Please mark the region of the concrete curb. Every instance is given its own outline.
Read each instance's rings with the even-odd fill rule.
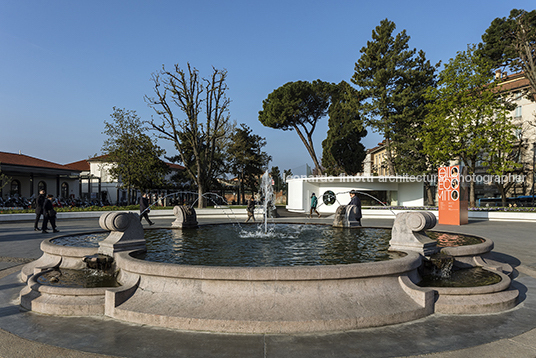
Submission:
[[[246,218],[247,214],[246,209],[218,208],[220,209],[196,209],[197,216],[208,218],[227,218],[232,217]],[[99,218],[104,214],[114,211],[89,211],[87,212],[58,212],[57,215],[58,220],[65,219],[74,219]],[[35,221],[35,213],[21,213],[19,214],[4,214],[0,215],[0,223],[4,222]],[[150,214],[150,218],[166,218],[173,219],[174,217],[173,210],[153,210]],[[263,212],[259,210],[255,213],[259,215]],[[130,212],[139,213],[138,211],[128,211]]]
[[[536,212],[511,212],[489,211],[469,211],[469,220],[488,221],[530,222],[536,222]],[[220,208],[195,209],[197,216],[207,218],[247,218],[247,213],[245,208],[220,207]],[[363,218],[374,219],[393,219],[397,214],[408,211],[406,210],[368,209],[362,209]],[[103,214],[110,211],[91,211],[87,212],[57,212],[58,219],[98,218]],[[22,213],[20,214],[4,214],[0,215],[0,222],[34,221],[35,217],[35,213]],[[163,210],[152,210],[150,216],[156,218],[172,218],[174,215],[171,209]],[[432,213],[437,217],[439,215],[437,210],[426,210]],[[330,217],[334,213],[320,213],[326,217]],[[257,209],[255,214],[262,215],[262,209]],[[294,213],[306,215],[308,213]],[[139,211],[130,211],[137,213]]]

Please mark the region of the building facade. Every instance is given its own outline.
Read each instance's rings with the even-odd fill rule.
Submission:
[[[125,205],[127,196],[126,190],[121,189],[121,183],[110,175],[110,169],[114,164],[107,161],[105,155],[64,165],[44,160],[19,153],[0,152],[0,170],[5,179],[0,185],[0,208],[6,203],[14,201],[29,202],[37,196],[40,190],[44,190],[47,194],[51,194],[56,198],[65,200],[74,199],[79,199],[90,204],[102,203],[115,205],[120,204]],[[170,169],[164,180],[171,182],[173,175],[185,169],[181,165],[166,163]],[[168,189],[159,189],[157,194],[167,193]],[[140,193],[136,193],[133,197],[135,200]]]
[[[102,201],[100,202],[116,205],[128,205],[127,200],[127,190],[121,188],[122,184],[120,180],[113,178],[110,173],[110,169],[116,164],[108,161],[106,156],[104,155],[68,164],[66,165],[80,171],[80,197],[85,200],[94,201]],[[170,170],[164,179],[167,182],[171,182],[173,176],[179,171],[185,170],[183,166],[171,163],[166,163]],[[141,195],[137,190],[131,196],[132,204],[137,203],[137,198]],[[158,194],[165,193],[167,196],[168,190],[162,188],[158,190]]]
[[[46,193],[51,194],[55,197],[59,197],[66,198],[79,196],[79,179],[80,171],[65,165],[51,162],[19,153],[0,152],[0,171],[8,178],[7,183],[1,183],[0,196],[4,203],[11,198],[25,198],[29,199],[37,196],[40,190],[45,190]]]
[[[286,207],[289,211],[298,212],[308,212],[310,208],[310,199],[313,193],[318,197],[318,211],[322,214],[330,214],[335,213],[338,207],[350,203],[350,190],[357,190],[363,206],[424,206],[424,186],[422,178],[401,176],[379,176],[359,175],[357,176],[339,176],[335,177],[319,176],[287,177],[288,191],[288,203]]]
[[[366,156],[363,165],[363,175],[373,175],[384,176],[388,175],[387,152],[386,147],[384,142],[381,142],[375,147],[367,150]]]
[[[516,197],[536,194],[534,184],[536,177],[534,174],[536,159],[536,98],[528,98],[526,94],[529,88],[529,82],[523,73],[518,73],[509,75],[499,70],[495,72],[496,79],[501,79],[500,89],[506,93],[509,101],[515,105],[515,108],[511,111],[510,116],[515,128],[515,135],[518,140],[515,144],[515,150],[519,151],[519,163],[522,167],[517,174],[521,175],[523,179],[515,181],[509,189],[507,193],[507,197]],[[475,182],[475,193],[476,199],[499,198],[500,194],[497,188],[494,184],[483,182]],[[477,163],[476,174],[486,174],[487,172],[484,163]]]

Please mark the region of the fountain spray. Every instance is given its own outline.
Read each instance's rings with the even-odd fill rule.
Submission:
[[[261,184],[261,194],[264,199],[263,203],[264,213],[264,232],[267,233],[268,231],[268,223],[269,209],[275,209],[275,199],[272,184],[272,180],[269,174],[268,170],[266,170],[262,177]]]

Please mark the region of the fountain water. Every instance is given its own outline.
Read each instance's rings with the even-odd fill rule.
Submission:
[[[263,200],[263,206],[264,212],[263,210],[264,220],[264,233],[268,233],[268,219],[270,211],[275,211],[275,198],[272,185],[272,180],[269,174],[268,170],[266,170],[261,179],[261,197]]]
[[[216,206],[219,203],[214,199],[218,199],[219,201],[228,204],[225,198],[215,193],[209,192],[202,194],[202,197],[208,200]],[[233,209],[229,207],[222,207],[221,210],[227,217],[230,221],[235,223],[236,225],[240,226],[237,216]],[[198,192],[186,191],[183,190],[175,192],[166,195],[161,198],[165,198],[179,194],[188,194],[198,196]],[[195,211],[194,207],[200,197],[193,201],[190,205],[182,205],[189,209],[185,212],[185,216],[189,216],[189,212],[193,211],[195,216]],[[140,215],[151,209],[154,206],[158,204],[157,200],[146,209],[140,213]],[[177,206],[175,206],[174,211]]]

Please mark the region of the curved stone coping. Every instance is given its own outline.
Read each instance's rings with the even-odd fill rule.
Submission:
[[[65,287],[61,287],[42,284],[37,281],[38,278],[51,270],[49,269],[33,275],[29,278],[28,282],[28,286],[31,290],[39,292],[45,294],[65,296],[104,296],[106,291],[112,287],[81,288]]]
[[[117,253],[115,257],[118,266],[123,270],[141,275],[162,276],[176,278],[249,281],[264,281],[268,280],[281,281],[308,280],[324,280],[368,277],[392,275],[417,269],[421,264],[421,256],[414,252],[404,252],[408,255],[398,259],[383,261],[342,265],[306,266],[280,267],[231,267],[172,264],[146,261],[134,258],[130,255],[135,251]]]
[[[484,240],[485,241],[479,244],[459,246],[453,247],[445,247],[441,248],[440,252],[446,254],[453,256],[475,256],[484,254],[490,252],[494,248],[494,244],[492,240],[486,238],[475,236]],[[455,234],[454,232],[450,234]]]
[[[490,294],[507,290],[510,286],[511,280],[507,275],[501,272],[490,269],[485,267],[481,267],[486,270],[494,273],[501,276],[501,281],[495,284],[483,286],[467,287],[426,287],[437,291],[441,297],[441,295],[469,295]]]
[[[389,265],[391,274],[378,275],[377,271],[357,270],[371,265],[358,264],[344,265],[351,272],[345,272],[341,267],[334,271],[325,265],[319,269],[327,269],[325,275],[316,267],[234,268],[197,266],[189,267],[174,264],[148,263],[130,257],[125,253],[119,253],[116,258],[123,274],[132,275],[139,281],[138,288],[124,294],[124,299],[107,302],[113,292],[107,290],[106,315],[128,322],[184,330],[235,333],[295,333],[337,331],[401,323],[421,318],[433,313],[435,290],[417,287],[408,279],[400,279],[409,275],[416,275],[416,268],[421,260],[417,253],[394,261],[406,261],[405,265]],[[395,267],[403,272],[393,272]],[[375,263],[380,267],[384,262]]]
[[[40,258],[23,266],[20,273],[22,282],[28,282],[28,278],[32,276],[34,273],[38,272],[55,267],[59,267],[63,260],[61,256],[43,254]]]
[[[98,247],[85,247],[67,246],[59,245],[52,243],[52,240],[59,238],[54,236],[54,238],[46,239],[42,241],[40,247],[43,252],[49,254],[54,255],[76,257],[84,257],[84,256],[96,254],[98,250]]]

